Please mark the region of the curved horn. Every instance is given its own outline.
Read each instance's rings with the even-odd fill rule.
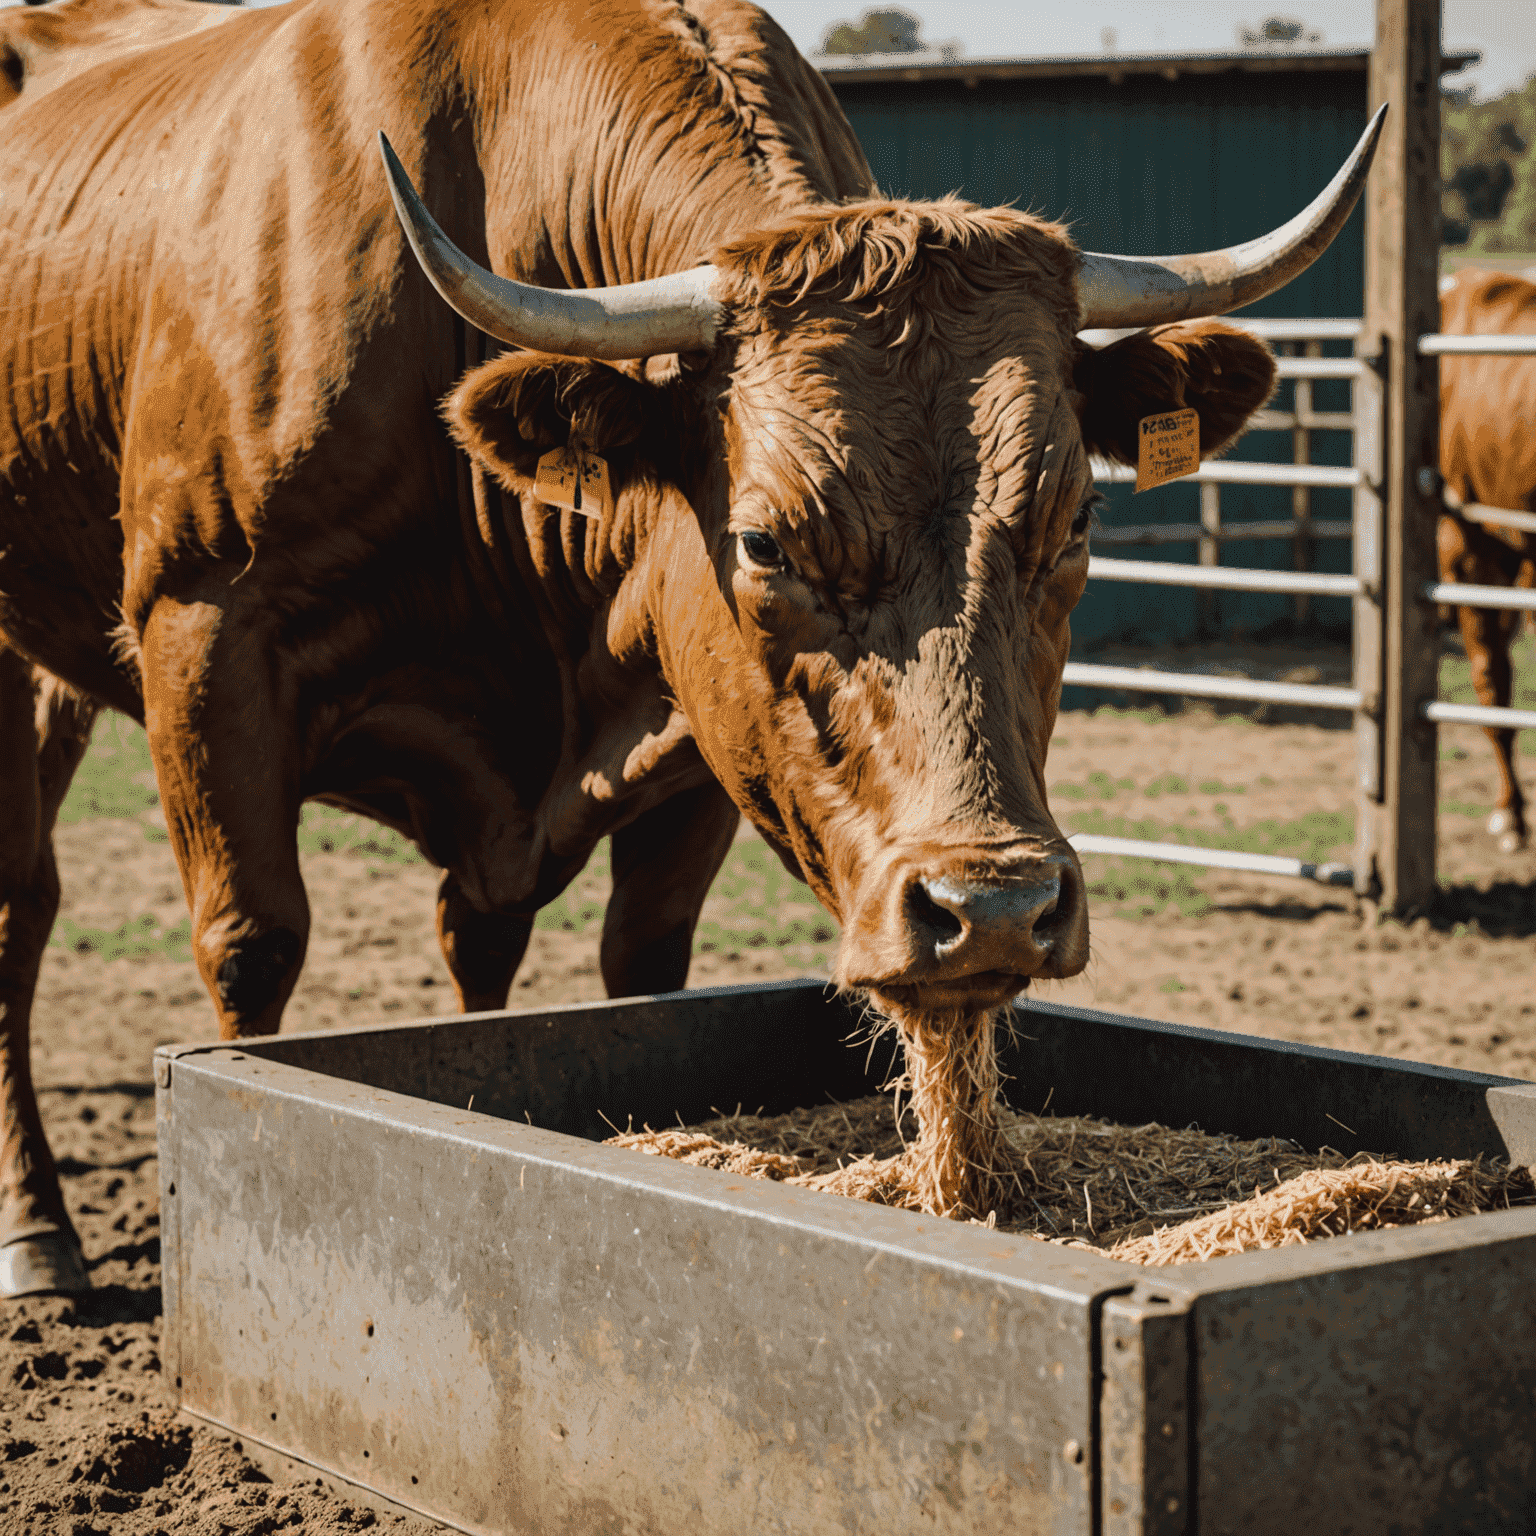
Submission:
[[[1382,129],[1388,107],[1380,107],[1348,159],[1317,199],[1293,219],[1270,233],[1240,245],[1206,253],[1177,256],[1130,257],[1084,253],[1079,276],[1081,328],[1127,328],[1220,314],[1256,301],[1290,282],[1318,258],[1341,230],[1362,191]]]
[[[447,237],[421,200],[386,136],[380,131],[379,142],[397,214],[418,261],[441,297],[470,323],[498,339],[517,346],[564,355],[613,360],[711,349],[724,308],[709,292],[716,269],[708,265],[646,281],[589,290],[548,289],[500,277],[475,263]]]

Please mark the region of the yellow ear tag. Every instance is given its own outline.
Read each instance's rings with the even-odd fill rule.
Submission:
[[[572,510],[590,518],[599,518],[613,507],[608,467],[604,458],[572,443],[545,454],[538,460],[535,481],[535,493],[543,503]]]
[[[1141,492],[1197,471],[1200,464],[1198,412],[1191,408],[1141,418],[1139,431],[1136,491]]]

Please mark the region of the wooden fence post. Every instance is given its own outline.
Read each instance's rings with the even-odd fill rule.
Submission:
[[[1405,915],[1423,907],[1436,891],[1436,731],[1420,714],[1420,706],[1437,695],[1439,634],[1436,612],[1419,594],[1436,576],[1435,540],[1439,512],[1437,359],[1417,355],[1417,337],[1439,329],[1438,276],[1440,208],[1440,0],[1376,0],[1376,35],[1370,70],[1371,109],[1386,101],[1390,110],[1367,190],[1365,323],[1360,354],[1377,360],[1384,388],[1380,493],[1383,513],[1381,686],[1379,691],[1380,763],[1378,798],[1363,795],[1360,849],[1371,861],[1360,877],[1377,891],[1383,910]]]

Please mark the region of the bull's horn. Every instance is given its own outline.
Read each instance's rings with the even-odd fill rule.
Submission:
[[[476,264],[448,238],[422,202],[386,136],[380,132],[379,142],[397,213],[416,258],[442,298],[466,320],[497,339],[521,347],[570,356],[616,360],[711,349],[724,308],[709,292],[716,269],[707,265],[655,279],[589,290],[548,289],[503,278]]]
[[[1194,317],[1217,315],[1259,300],[1295,278],[1323,253],[1344,225],[1362,191],[1388,110],[1384,104],[1375,114],[1349,158],[1315,201],[1285,225],[1257,239],[1219,251],[1179,256],[1130,257],[1084,253],[1079,278],[1082,328],[1140,327]]]

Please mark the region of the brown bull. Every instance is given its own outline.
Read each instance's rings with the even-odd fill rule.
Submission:
[[[1448,492],[1448,510],[1439,523],[1438,554],[1442,581],[1530,588],[1536,584],[1536,532],[1481,521],[1459,509],[1470,505],[1536,513],[1536,359],[1514,357],[1448,356],[1441,359],[1441,468]],[[1442,283],[1442,331],[1448,334],[1536,334],[1536,284],[1510,274],[1468,270]],[[1519,611],[1459,607],[1456,612],[1478,703],[1508,708],[1514,695],[1510,648],[1524,617]],[[1516,730],[1487,726],[1500,776],[1499,799],[1487,827],[1506,853],[1525,848],[1528,837],[1525,801],[1515,762]]]
[[[0,1168],[0,1284],[12,1291],[86,1283],[29,1087],[27,1037],[33,984],[58,897],[50,828],[99,704],[143,719],[193,919],[194,951],[226,1038],[275,1030],[303,959],[310,918],[294,842],[301,804],[319,798],[399,828],[442,870],[439,933],[464,1007],[502,1005],[534,918],[611,834],[614,889],[602,936],[602,976],[615,995],[680,987],[700,906],[743,810],[844,924],[839,979],[915,1007],[982,1008],[1087,959],[1082,877],[1046,806],[1043,771],[1074,605],[1086,576],[1091,451],[1132,458],[1141,416],[1191,405],[1206,451],[1223,445],[1270,392],[1273,365],[1260,345],[1217,323],[1184,323],[1088,353],[1075,329],[1208,315],[1273,289],[1326,246],[1358,192],[1366,150],[1293,227],[1233,252],[1146,262],[1079,255],[1060,229],[1012,211],[877,200],[863,156],[825,85],[761,11],[735,1],[299,0],[220,22],[114,59],[110,46],[64,90],[18,88],[0,144],[0,350],[8,409],[0,422],[0,673],[5,1141]],[[479,327],[532,350],[497,356],[462,378],[447,411],[476,468],[457,452],[437,406],[481,351],[411,261],[373,140],[381,127],[401,154],[395,187],[438,282]],[[570,440],[606,458],[614,497],[595,519],[543,505],[529,489],[537,458]],[[438,241],[404,183],[407,171],[478,264]],[[51,15],[91,17],[91,0],[65,0]]]

